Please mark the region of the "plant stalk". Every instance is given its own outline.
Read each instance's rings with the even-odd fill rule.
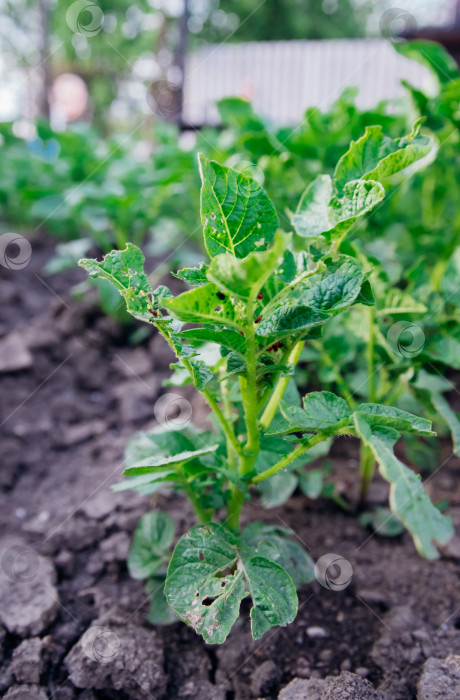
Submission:
[[[369,486],[373,479],[376,463],[374,455],[370,447],[362,443],[361,442],[360,453],[360,469],[361,483],[359,503],[361,506],[365,501]]]
[[[367,309],[368,313],[368,331],[369,335],[366,354],[367,364],[368,386],[368,394],[369,402],[374,403],[376,400],[376,395],[374,371],[375,336],[375,314],[373,306],[369,306]]]
[[[288,386],[291,377],[281,377],[278,381],[267,405],[260,419],[260,427],[265,430],[269,428],[279,407],[279,404]],[[304,345],[304,341],[298,341],[293,347],[288,357],[288,361],[295,366],[297,365]]]

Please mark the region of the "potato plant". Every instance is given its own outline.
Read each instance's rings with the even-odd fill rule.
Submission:
[[[198,267],[179,270],[176,274],[190,289],[176,296],[164,285],[152,290],[140,249],[130,244],[105,256],[102,261],[84,259],[80,263],[91,276],[109,280],[124,297],[129,314],[154,326],[177,355],[175,374],[187,374],[210,407],[214,428],[203,432],[188,425],[182,429],[158,429],[138,435],[127,449],[126,481],[117,486],[151,494],[164,485],[186,493],[199,523],[181,536],[170,557],[175,528],[168,514],[152,512],[140,522],[130,556],[129,567],[134,576],[147,579],[152,599],[151,621],[166,622],[175,614],[212,644],[223,643],[238,617],[242,598],[251,599],[251,631],[256,640],[272,627],[293,622],[297,611],[297,589],[314,578],[314,563],[288,530],[255,521],[241,528],[242,506],[281,474],[289,474],[305,465],[318,447],[342,436],[355,436],[378,464],[382,475],[390,484],[390,507],[412,535],[419,553],[430,559],[437,556],[435,542],[445,543],[452,534],[451,523],[431,502],[418,477],[395,456],[393,448],[401,434],[433,435],[428,419],[372,401],[349,405],[345,399],[328,391],[307,392],[301,404],[292,379],[303,348],[320,337],[323,326],[348,309],[355,306],[365,324],[375,305],[369,278],[370,271],[357,255],[340,253],[339,248],[351,226],[384,199],[385,191],[379,179],[402,170],[429,150],[431,143],[416,130],[408,137],[395,141],[385,138],[376,126],[339,161],[334,178],[322,174],[309,186],[291,220],[298,235],[281,231],[276,209],[259,183],[200,154],[201,192],[201,216],[208,259]],[[217,349],[218,353],[203,352],[209,345]]]
[[[454,387],[443,375],[447,368],[459,369],[460,343],[457,281],[460,268],[460,233],[455,181],[459,151],[458,115],[455,107],[460,96],[460,76],[457,66],[441,46],[425,41],[396,44],[397,49],[407,57],[416,59],[430,67],[438,82],[438,92],[430,97],[407,85],[416,107],[436,135],[436,159],[393,191],[386,204],[373,213],[365,227],[355,228],[340,249],[356,256],[369,274],[376,303],[364,323],[358,308],[328,324],[321,340],[310,344],[308,355],[310,371],[325,387],[336,391],[352,405],[363,399],[428,413],[443,431],[446,424],[451,434],[455,453],[460,453],[460,423],[443,394]],[[409,436],[405,439],[407,452],[413,462],[422,468],[437,467],[436,441]],[[362,456],[362,501],[376,463],[363,447]]]

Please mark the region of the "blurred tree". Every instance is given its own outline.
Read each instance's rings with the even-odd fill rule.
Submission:
[[[198,33],[200,39],[208,41],[222,41],[228,37],[233,41],[288,40],[293,39],[326,39],[365,36],[367,18],[374,4],[371,0],[360,0],[359,4],[350,0],[191,0],[191,11],[190,28],[193,33]]]

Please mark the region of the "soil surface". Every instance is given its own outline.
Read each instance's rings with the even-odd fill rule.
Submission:
[[[154,506],[169,510],[180,534],[194,522],[186,500],[165,492],[150,500],[129,492],[114,494],[109,486],[121,477],[125,441],[136,432],[155,424],[154,406],[168,372],[171,356],[154,333],[133,345],[133,328],[120,328],[90,303],[72,300],[71,287],[85,278],[78,269],[47,278],[41,269],[53,250],[48,240],[34,240],[32,262],[23,270],[0,270],[0,403],[1,416],[0,527],[1,536],[0,597],[0,691],[10,698],[97,699],[125,698],[245,700],[251,698],[274,698],[293,679],[320,679],[350,670],[393,699],[414,699],[425,662],[460,653],[460,545],[456,538],[446,547],[440,559],[430,563],[419,557],[407,533],[392,539],[376,536],[329,500],[312,501],[297,492],[284,507],[265,511],[257,502],[245,509],[245,520],[260,520],[291,527],[314,560],[331,551],[348,560],[353,568],[353,580],[343,591],[331,591],[314,582],[299,591],[299,615],[291,626],[273,629],[257,642],[251,642],[247,606],[224,647],[210,647],[182,623],[155,628],[144,620],[148,605],[142,582],[130,579],[125,561],[132,534],[140,517]],[[446,499],[457,533],[460,526],[460,463],[446,441],[438,471],[423,478],[434,501]],[[332,455],[335,475],[343,495],[355,493],[358,456],[356,441],[343,438],[335,444]],[[206,423],[206,409],[188,388],[176,390],[191,402],[194,423]],[[388,492],[385,482],[376,480],[368,496],[372,505],[386,505]],[[98,642],[86,631],[95,625],[104,629]]]

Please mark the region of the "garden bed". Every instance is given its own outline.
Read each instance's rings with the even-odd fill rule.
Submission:
[[[1,574],[5,584],[0,600],[2,621],[11,614],[11,585],[21,612],[4,633],[0,691],[25,684],[35,686],[10,697],[41,697],[39,687],[55,700],[103,698],[212,698],[221,699],[273,698],[294,678],[324,678],[347,670],[366,678],[390,698],[416,698],[416,686],[426,659],[460,653],[460,549],[455,541],[446,547],[442,559],[430,564],[419,556],[408,533],[391,540],[372,535],[331,501],[311,501],[297,492],[283,508],[268,510],[249,505],[244,518],[292,527],[314,560],[331,551],[347,559],[353,567],[353,582],[341,592],[330,591],[313,582],[299,591],[299,613],[294,623],[285,628],[274,628],[258,641],[251,641],[247,610],[223,647],[208,646],[184,624],[155,628],[144,621],[148,605],[142,583],[129,578],[125,562],[130,540],[139,518],[154,506],[170,511],[180,533],[193,523],[192,511],[182,498],[164,493],[150,501],[131,492],[114,494],[109,487],[123,472],[123,450],[129,436],[154,423],[154,405],[172,357],[154,334],[135,347],[129,344],[126,332],[87,303],[76,303],[69,298],[70,287],[86,275],[76,269],[49,279],[41,271],[52,245],[42,238],[34,243],[31,263],[21,271],[2,271],[0,317],[0,343],[11,342],[7,355],[17,359],[22,368],[0,374],[0,399],[3,425],[0,512],[3,552],[22,546],[33,570],[16,585],[3,557]],[[442,467],[427,480],[427,489],[434,502],[448,498],[455,528],[460,526],[460,461],[451,455],[450,442],[443,445]],[[335,444],[332,455],[337,482],[342,493],[354,494],[358,464],[358,443],[342,437]],[[109,628],[118,644],[113,661],[102,664],[85,657],[79,641],[91,624]],[[206,409],[191,389],[178,389],[192,404],[194,422],[206,424]],[[373,505],[386,505],[388,493],[384,481],[377,479],[368,496]],[[39,600],[33,610],[29,605],[31,594]],[[20,646],[24,638],[43,640]]]

